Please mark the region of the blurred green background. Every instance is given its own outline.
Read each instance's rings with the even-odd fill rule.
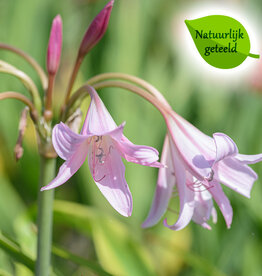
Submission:
[[[232,204],[234,212],[232,227],[228,230],[219,212],[217,225],[212,225],[212,232],[192,223],[184,230],[176,232],[164,228],[161,222],[154,228],[143,230],[140,226],[148,213],[156,184],[157,170],[125,162],[127,180],[133,196],[134,208],[132,218],[123,218],[114,211],[101,194],[93,182],[86,163],[68,183],[56,189],[56,200],[54,208],[53,269],[55,275],[103,275],[102,269],[114,275],[197,275],[236,275],[251,276],[262,275],[262,235],[261,188],[262,164],[252,166],[261,178],[255,184],[251,194],[251,199],[247,199],[226,188],[224,189]],[[121,72],[136,75],[151,83],[161,91],[176,111],[208,135],[219,131],[229,135],[237,144],[241,153],[252,154],[262,152],[262,130],[261,125],[262,111],[261,84],[258,66],[249,78],[241,78],[233,85],[215,81],[213,77],[199,78],[198,72],[190,67],[190,62],[184,62],[179,49],[184,39],[177,30],[177,24],[180,14],[194,4],[205,6],[203,1],[161,0],[116,0],[106,35],[87,57],[81,68],[76,87],[95,74],[106,72]],[[52,20],[57,13],[61,14],[63,21],[63,47],[62,60],[56,84],[55,99],[56,108],[59,109],[82,36],[92,19],[107,2],[103,0],[10,0],[0,0],[0,41],[20,48],[31,55],[45,68],[46,49]],[[13,149],[17,139],[19,118],[23,105],[14,101],[7,100],[0,103],[0,237],[9,237],[20,250],[30,258],[35,259],[36,235],[36,202],[38,190],[39,160],[33,127],[29,124],[24,142],[24,156],[17,164],[13,158]],[[152,106],[137,96],[118,89],[104,89],[99,93],[118,125],[126,120],[125,135],[134,143],[154,146],[161,152],[163,140],[166,131],[163,119]],[[0,275],[32,275],[31,271],[4,251],[0,242]],[[225,6],[233,4],[247,13],[256,11],[256,15],[262,14],[262,2],[258,0],[207,1]],[[13,54],[0,49],[0,58],[27,72],[40,87],[39,79],[28,64]],[[0,91],[14,90],[28,95],[22,85],[12,77],[0,74]]]

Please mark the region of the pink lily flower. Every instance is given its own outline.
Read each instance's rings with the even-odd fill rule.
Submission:
[[[158,151],[151,147],[145,146],[135,145],[128,140],[123,134],[124,123],[119,126],[117,126],[93,87],[89,87],[89,92],[91,96],[91,102],[80,134],[75,133],[66,125],[62,122],[54,127],[52,135],[52,139],[53,145],[58,155],[65,161],[59,170],[57,177],[46,186],[42,187],[41,191],[55,188],[66,182],[83,164],[87,156],[90,170],[97,186],[115,210],[124,216],[130,216],[132,212],[132,197],[128,186],[125,179],[125,168],[121,158],[122,157],[128,161],[152,167],[163,167],[158,161]]]
[[[238,148],[231,138],[222,133],[215,133],[212,138],[203,133],[173,111],[171,111],[167,116],[166,120],[168,129],[168,133],[165,139],[161,160],[161,164],[166,164],[168,168],[160,168],[155,195],[151,209],[147,218],[142,226],[147,227],[155,225],[161,218],[166,211],[170,200],[173,196],[174,191],[178,192],[180,203],[180,212],[177,220],[173,225],[169,225],[166,218],[163,224],[173,230],[179,230],[187,226],[191,219],[205,228],[212,229],[207,222],[212,215],[214,223],[216,220],[216,212],[213,206],[212,196],[216,202],[220,209],[225,219],[228,228],[230,228],[233,214],[232,208],[228,199],[222,189],[220,183],[249,198],[252,186],[257,177],[256,173],[246,165],[255,163],[262,160],[262,154],[252,155],[243,155],[238,153]]]

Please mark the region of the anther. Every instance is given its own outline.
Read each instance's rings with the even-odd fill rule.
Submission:
[[[95,142],[99,142],[97,141],[102,140],[102,136],[97,136],[97,137],[95,141]]]
[[[100,153],[98,154],[96,154],[96,156],[98,159],[100,163],[104,163],[104,161],[102,161],[103,156],[105,156],[104,153],[104,152],[103,148],[99,147],[98,150],[100,150]]]
[[[208,177],[204,178],[209,182],[212,181],[214,176],[214,172],[211,168],[211,172],[209,173]]]

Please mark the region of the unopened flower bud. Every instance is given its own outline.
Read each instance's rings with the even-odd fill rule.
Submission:
[[[57,71],[59,66],[61,53],[62,43],[62,20],[60,15],[58,15],[54,18],[51,29],[47,52],[47,70],[49,74],[51,74],[55,75]]]
[[[91,23],[85,34],[80,46],[79,51],[79,56],[83,57],[85,55],[98,43],[105,33],[107,28],[111,12],[113,6],[114,0],[109,1],[107,4],[94,19]]]
[[[17,142],[14,149],[15,157],[16,161],[18,161],[23,155],[23,149],[22,144],[25,132],[25,130],[27,126],[27,116],[29,109],[27,106],[22,112],[21,115],[19,125],[19,132]]]

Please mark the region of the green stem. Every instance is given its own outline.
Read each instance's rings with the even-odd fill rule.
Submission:
[[[249,53],[248,56],[254,58],[259,59],[260,55],[256,54]]]
[[[47,77],[45,73],[38,63],[30,56],[21,50],[10,45],[2,43],[0,43],[0,49],[4,49],[12,52],[20,56],[26,60],[35,70],[39,76],[42,84],[43,89],[46,90],[47,88],[47,84],[48,82]]]
[[[41,114],[42,108],[42,104],[41,100],[40,95],[37,88],[35,84],[29,76],[22,71],[21,71],[13,66],[1,60],[0,61],[0,72],[12,75],[19,79],[30,93],[32,97],[33,102],[39,114]]]
[[[38,219],[37,223],[38,227],[38,237],[37,250],[36,273],[37,276],[46,276],[50,275],[51,259],[52,230],[53,213],[53,209],[54,189],[42,192],[40,192],[40,188],[50,182],[54,178],[55,174],[55,169],[56,159],[49,159],[41,156],[40,165],[40,174],[38,202]]]

